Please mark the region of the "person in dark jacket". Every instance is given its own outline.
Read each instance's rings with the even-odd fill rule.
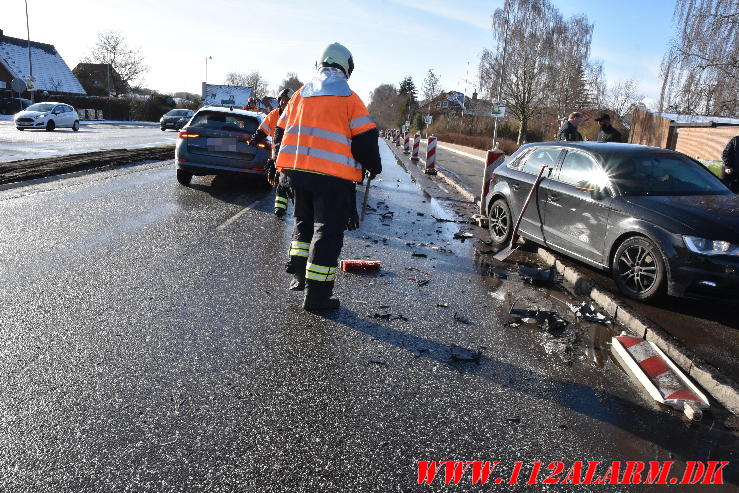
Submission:
[[[601,113],[599,117],[595,118],[595,121],[600,125],[600,130],[597,138],[598,142],[622,142],[622,137],[620,132],[611,125],[611,117],[606,113]]]
[[[557,141],[581,141],[584,139],[577,129],[578,125],[584,120],[583,114],[578,112],[574,112],[569,115],[568,120],[563,123],[556,136]]]
[[[735,136],[727,144],[722,154],[723,165],[720,178],[724,184],[736,193],[739,189],[739,136]]]

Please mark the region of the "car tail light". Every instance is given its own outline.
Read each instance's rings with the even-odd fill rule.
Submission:
[[[199,137],[199,134],[188,132],[190,131],[184,130],[180,130],[178,134],[179,139],[180,138],[195,138]]]
[[[261,142],[258,145],[257,143],[257,147],[264,149],[270,149],[271,147],[271,145],[269,143]]]

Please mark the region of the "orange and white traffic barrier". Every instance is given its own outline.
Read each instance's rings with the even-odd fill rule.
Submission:
[[[437,173],[435,166],[436,156],[437,138],[433,135],[428,137],[427,143],[426,158],[425,168],[424,173],[431,175],[436,175]]]
[[[702,416],[702,409],[709,408],[709,403],[706,397],[655,344],[638,337],[634,337],[623,334],[612,339],[612,351],[623,368],[641,383],[654,400],[684,412],[689,419],[699,421]]]
[[[487,151],[485,166],[483,176],[480,205],[480,212],[484,217],[488,212],[484,210],[485,206],[484,200],[489,190],[491,180],[492,181],[495,169],[505,161],[505,152],[495,149]]]
[[[394,142],[396,146],[400,146],[401,144],[401,135],[400,130],[396,130],[395,133]]]
[[[404,133],[403,131],[403,150],[404,154],[409,154],[410,152],[409,136],[409,132],[405,131]]]
[[[413,135],[413,142],[411,156],[410,160],[417,161],[419,160],[418,154],[419,152],[420,142],[420,135],[421,134],[417,133]]]

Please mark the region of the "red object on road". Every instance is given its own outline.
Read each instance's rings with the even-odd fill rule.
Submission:
[[[420,134],[416,133],[413,137],[413,143],[412,147],[411,160],[416,161],[420,160],[419,159],[418,155],[419,151],[420,141]]]
[[[489,190],[490,184],[494,176],[495,169],[503,163],[505,159],[505,154],[503,151],[495,150],[487,150],[486,162],[483,174],[483,179],[480,206],[480,214],[487,216],[487,211],[485,209],[485,198]]]
[[[436,154],[437,138],[432,135],[428,137],[427,146],[425,167],[424,174],[436,175],[437,173],[435,168]]]
[[[371,273],[379,271],[382,263],[378,260],[340,260],[340,269],[345,272],[358,273]]]

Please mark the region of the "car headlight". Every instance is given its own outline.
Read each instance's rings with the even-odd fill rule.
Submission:
[[[36,119],[43,118],[47,115],[44,113],[40,114],[39,114],[34,117]]]
[[[727,241],[713,240],[698,237],[688,236],[683,236],[686,246],[693,252],[705,255],[739,255],[739,245]]]

